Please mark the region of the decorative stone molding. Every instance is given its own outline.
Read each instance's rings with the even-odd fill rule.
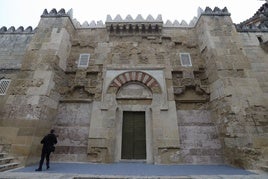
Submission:
[[[37,28],[34,29],[30,26],[25,29],[23,29],[25,28],[21,26],[18,28],[16,30],[14,26],[12,26],[9,28],[7,29],[4,25],[2,28],[1,26],[0,33],[1,34],[32,34],[36,32]]]
[[[209,90],[209,86],[205,84],[202,82],[200,82],[204,80],[205,71],[201,68],[200,69],[192,72],[190,71],[175,71],[172,73],[173,85],[174,94],[177,102],[184,103],[205,103],[209,101],[210,92]]]
[[[107,15],[107,18],[105,23],[106,25],[107,30],[112,34],[120,34],[137,33],[135,34],[141,33],[158,34],[162,29],[163,25],[162,16],[160,15],[159,14],[155,20],[150,14],[145,20],[140,14],[134,19],[133,17],[129,15],[124,19],[122,19],[120,15],[117,15],[113,20],[110,15]]]
[[[179,95],[185,92],[186,88],[187,88],[191,87],[195,89],[196,93],[200,94],[204,94],[208,95],[210,94],[209,89],[206,85],[200,85],[199,82],[200,84],[199,80],[189,79],[191,78],[186,78],[181,80],[181,86],[174,86],[174,94]]]
[[[62,95],[63,99],[76,100],[81,99],[85,100],[92,99],[94,95],[94,93],[92,93],[85,88],[87,87],[79,85],[76,85],[74,86],[70,89],[66,90]]]
[[[268,3],[264,3],[259,9],[254,15],[254,16],[250,18],[245,21],[235,25],[238,32],[268,32]]]
[[[144,72],[138,71],[128,71],[130,72],[126,72],[119,75],[114,79],[112,81],[109,86],[109,88],[114,88],[117,89],[112,91],[118,91],[120,87],[129,82],[139,82],[143,84],[153,91],[152,92],[160,93],[161,91],[160,86],[156,79],[155,79],[150,75]],[[110,91],[109,89],[107,90]]]
[[[164,27],[175,28],[191,28],[195,26],[197,22],[201,15],[208,16],[229,16],[231,15],[226,7],[221,10],[220,8],[216,7],[215,6],[214,10],[210,9],[212,8],[206,7],[205,11],[201,8],[199,7],[197,10],[197,18],[196,16],[191,20],[189,24],[184,20],[182,20],[180,24],[178,20],[175,20],[173,23],[169,20],[168,19],[164,25],[163,25]]]

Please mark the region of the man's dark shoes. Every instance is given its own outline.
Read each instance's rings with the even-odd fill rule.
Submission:
[[[34,171],[41,171],[43,170],[39,168]]]

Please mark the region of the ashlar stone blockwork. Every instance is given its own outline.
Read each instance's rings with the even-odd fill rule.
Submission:
[[[51,128],[55,129],[59,140],[53,157],[53,161],[97,162],[106,163],[123,161],[126,152],[142,152],[142,161],[155,164],[228,164],[246,168],[260,168],[267,163],[268,157],[267,128],[268,102],[267,53],[266,46],[268,38],[265,28],[267,11],[267,3],[265,3],[252,18],[238,25],[234,25],[227,9],[214,8],[198,9],[198,13],[188,25],[185,21],[163,22],[161,16],[154,18],[150,15],[146,18],[139,16],[135,18],[128,16],[124,19],[117,15],[113,20],[109,15],[105,23],[101,21],[81,24],[72,17],[72,10],[68,11],[52,9],[51,11],[44,10],[37,28],[10,28],[2,27],[0,31],[0,79],[12,80],[6,94],[0,96],[0,146],[9,146],[9,152],[19,158],[24,166],[38,162],[41,148],[40,140]],[[144,121],[140,123],[127,123],[136,130],[143,129],[142,136],[132,136],[133,132],[123,129],[127,120],[125,114],[132,114],[137,117],[132,121]],[[89,54],[88,66],[78,66],[80,54]],[[132,141],[133,150],[125,150],[122,139]],[[181,63],[181,54],[189,54],[189,62],[186,66]],[[144,142],[139,146],[139,139]],[[134,157],[129,161],[136,161]],[[138,156],[130,154],[126,156]]]

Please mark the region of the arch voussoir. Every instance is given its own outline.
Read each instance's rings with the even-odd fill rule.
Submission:
[[[113,88],[116,87],[117,89],[117,91],[120,87],[129,82],[139,82],[145,85],[150,88],[152,92],[156,92],[157,93],[161,92],[160,86],[155,78],[154,79],[151,75],[141,71],[127,71],[129,72],[125,72],[121,74],[120,74],[113,79],[109,86],[109,88]],[[109,89],[108,92],[110,91]]]

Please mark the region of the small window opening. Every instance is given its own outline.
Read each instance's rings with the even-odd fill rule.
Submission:
[[[180,57],[181,65],[187,67],[192,66],[190,54],[188,53],[180,53]]]
[[[90,56],[90,54],[80,54],[79,63],[78,62],[78,67],[88,67]]]
[[[7,79],[3,79],[1,80],[0,81],[0,95],[5,95],[8,89],[9,85],[11,81],[12,80]]]

